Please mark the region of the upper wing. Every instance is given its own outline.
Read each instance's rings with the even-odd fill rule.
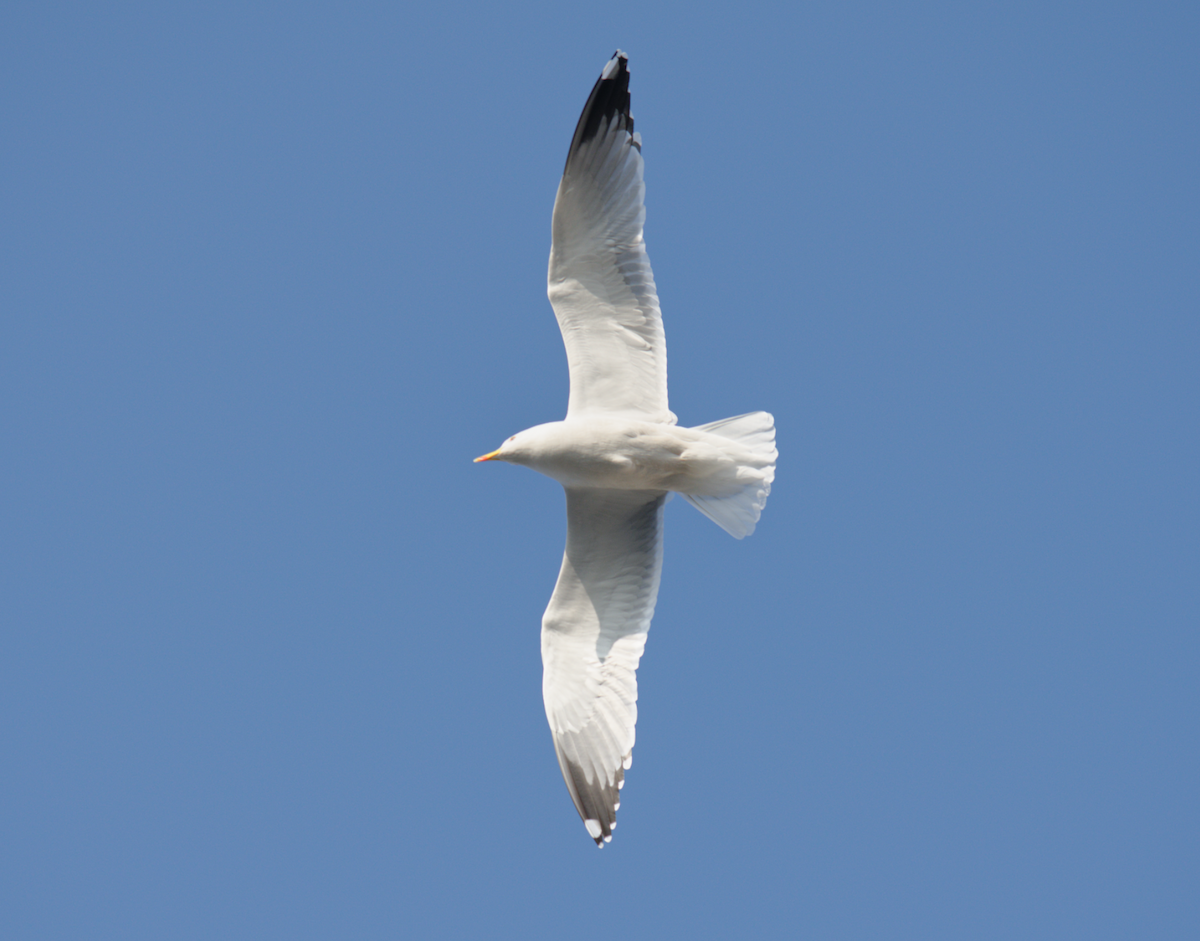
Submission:
[[[644,189],[640,137],[633,132],[626,56],[618,51],[605,67],[579,118],[556,199],[552,224],[553,240],[548,273],[548,293],[564,338],[570,374],[569,417],[589,412],[622,413],[645,420],[674,423],[676,418],[668,409],[665,340],[653,276],[643,243]]]
[[[661,521],[665,492],[567,488],[568,534],[562,569],[542,623],[543,697],[560,766],[574,802],[590,835],[600,845],[611,837],[625,769],[630,766],[637,713],[636,673],[655,606],[661,570]]]

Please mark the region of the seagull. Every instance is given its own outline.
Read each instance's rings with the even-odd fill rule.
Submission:
[[[566,491],[567,541],[559,577],[542,621],[543,699],[558,761],[572,800],[590,837],[601,847],[610,841],[635,738],[638,667],[656,604],[662,561],[663,507],[674,491],[739,540],[753,532],[770,491],[777,456],[773,416],[758,411],[691,428],[679,427],[668,406],[665,339],[656,287],[643,241],[644,199],[642,144],[630,113],[628,57],[618,50],[602,70],[575,128],[553,211],[547,292],[564,339],[571,383],[566,418],[521,431],[475,462],[498,461],[527,466],[560,482]]]

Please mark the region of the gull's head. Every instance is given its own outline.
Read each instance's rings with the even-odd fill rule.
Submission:
[[[554,422],[529,428],[510,437],[496,450],[474,459],[476,463],[487,461],[500,460],[515,464],[529,464],[545,454],[553,448],[555,430],[562,422]]]
[[[480,456],[474,459],[474,463],[497,460],[505,460],[505,448],[511,445],[515,439],[515,436],[509,438],[509,439],[496,450]]]
[[[527,449],[523,447],[525,443],[521,440],[524,433],[519,433],[510,437],[496,450],[473,459],[475,463],[487,461],[500,460],[512,463],[522,463],[521,458]]]

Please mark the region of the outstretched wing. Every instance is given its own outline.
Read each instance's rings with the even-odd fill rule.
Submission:
[[[661,570],[662,509],[666,498],[665,492],[567,488],[568,534],[562,569],[542,623],[543,697],[559,763],[572,798],[591,837],[600,845],[611,837],[625,770],[630,766],[637,713],[636,671],[654,610]]]
[[[588,413],[622,414],[649,421],[675,423],[675,417],[668,409],[665,339],[652,271],[643,243],[644,189],[640,137],[633,132],[626,56],[619,50],[604,68],[579,118],[556,199],[552,225],[553,238],[548,277],[548,293],[564,338],[570,374],[569,418]]]

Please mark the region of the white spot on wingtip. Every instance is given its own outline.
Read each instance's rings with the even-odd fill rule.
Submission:
[[[601,833],[601,827],[599,821],[594,819],[589,819],[584,821],[585,827],[590,835],[594,840],[599,838]]]
[[[614,812],[620,809],[620,802],[619,801],[614,804]],[[613,825],[614,829],[615,827],[615,822]]]
[[[610,826],[610,831],[611,831],[615,830],[617,823],[615,820]],[[615,807],[614,810],[616,809]]]
[[[611,842],[612,838],[611,834],[608,836],[604,837],[603,843],[607,843]]]
[[[623,789],[625,782],[623,778],[617,783],[618,790],[619,790]]]
[[[630,770],[632,763],[632,757],[631,753],[625,757],[623,761],[622,766],[624,770]]]

